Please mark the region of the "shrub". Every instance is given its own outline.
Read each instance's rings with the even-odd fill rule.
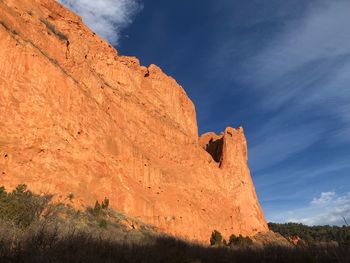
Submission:
[[[0,187],[0,219],[3,221],[12,222],[16,225],[20,227],[28,227],[31,223],[40,218],[43,214],[48,205],[52,198],[52,196],[46,195],[43,196],[34,194],[31,191],[27,190],[27,185],[21,184],[16,187],[11,193],[7,193],[4,187]]]
[[[109,206],[109,199],[105,197],[104,201],[101,203],[101,208],[103,209],[107,209]]]
[[[106,229],[108,224],[106,220],[105,219],[101,219],[98,224],[99,224],[99,227]]]
[[[211,235],[210,242],[211,245],[213,246],[217,246],[222,245],[222,238],[223,240],[221,233],[219,231],[215,230],[214,230]]]
[[[98,199],[95,203],[95,205],[93,209],[93,214],[97,216],[101,214],[102,210],[102,208],[98,201]]]
[[[71,202],[73,200],[74,196],[74,194],[73,193],[69,193],[67,196],[67,197]]]
[[[234,235],[231,235],[229,239],[229,241],[228,245],[231,246],[235,246],[244,247],[249,246],[253,244],[253,241],[248,237],[244,237],[241,235],[238,236],[238,237]]]
[[[93,215],[97,217],[107,215],[107,210],[109,206],[109,199],[105,197],[105,198],[100,204],[98,200],[96,200],[94,207],[95,208],[88,207],[86,211]]]

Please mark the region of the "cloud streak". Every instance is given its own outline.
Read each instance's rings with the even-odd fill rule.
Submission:
[[[350,2],[342,0],[328,1],[319,0],[317,4],[311,5],[302,17],[288,22],[282,31],[275,34],[273,38],[263,46],[259,52],[248,60],[242,68],[241,81],[259,96],[258,107],[261,111],[274,116],[272,121],[258,128],[255,133],[263,133],[259,140],[252,140],[250,155],[253,170],[257,171],[275,165],[296,154],[303,151],[317,141],[331,141],[331,143],[350,143],[350,32],[347,28],[350,23],[350,17],[347,12],[350,8]],[[287,125],[290,130],[286,129]]]
[[[267,131],[271,131],[271,134],[262,134],[261,139],[249,150],[249,162],[254,164],[254,171],[258,171],[267,168],[288,158],[299,152],[304,150],[319,140],[322,134],[319,130],[315,130],[312,126],[308,125],[301,126],[297,129],[285,128],[281,128],[282,124],[276,124],[273,126],[269,126]],[[273,130],[269,129],[273,128]]]
[[[58,0],[64,5],[82,17],[85,23],[94,31],[112,44],[118,45],[122,30],[132,23],[135,16],[142,8],[142,6],[138,0],[100,0],[96,1],[86,0]]]
[[[289,23],[285,30],[274,39],[256,56],[249,62],[246,70],[253,73],[253,85],[258,93],[263,93],[264,98],[260,106],[265,110],[277,110],[282,107],[288,106],[290,111],[311,116],[313,112],[322,113],[323,117],[332,118],[340,125],[333,133],[344,139],[349,138],[350,132],[350,91],[348,87],[350,83],[350,31],[346,29],[350,23],[350,18],[347,11],[350,7],[350,1],[338,0],[334,1],[319,1],[318,5],[313,5],[302,19]]]

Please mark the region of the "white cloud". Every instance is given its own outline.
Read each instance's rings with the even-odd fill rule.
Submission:
[[[133,19],[137,12],[141,10],[142,6],[138,0],[94,0],[96,1],[88,0],[58,0],[64,5],[82,17],[84,22],[95,32],[105,39],[114,44],[118,44],[121,30],[123,29],[132,23]]]
[[[276,215],[272,218],[271,217],[272,221],[283,222],[297,222],[309,225],[344,225],[343,217],[349,220],[350,218],[350,192],[344,194],[340,196],[334,192],[330,191],[321,193],[320,196],[314,198],[307,207],[299,209],[288,211],[282,214]]]
[[[323,205],[328,203],[331,202],[336,195],[335,192],[322,192],[320,197],[318,198],[314,198],[311,203],[313,205]]]

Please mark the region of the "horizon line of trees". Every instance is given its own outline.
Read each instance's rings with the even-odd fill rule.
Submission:
[[[332,226],[328,225],[320,226],[308,226],[301,223],[275,223],[269,222],[268,225],[270,230],[280,234],[284,237],[287,238],[294,236],[298,236],[304,241],[310,244],[314,243],[327,242],[336,242],[339,244],[345,244],[350,245],[350,226],[342,225],[344,226]]]

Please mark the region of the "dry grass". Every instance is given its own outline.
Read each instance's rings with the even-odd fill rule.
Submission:
[[[64,226],[55,224],[41,223],[30,228],[24,232],[8,226],[0,226],[0,262],[38,263],[45,262],[82,262],[86,263],[93,262],[150,262],[154,263],[161,262],[177,263],[182,262],[263,262],[326,262],[349,262],[349,248],[344,247],[302,248],[290,248],[274,246],[267,246],[263,248],[252,248],[233,249],[222,247],[211,248],[185,242],[172,237],[160,236],[155,236],[143,239],[125,241],[104,230],[88,229],[80,230],[71,226]]]
[[[29,191],[23,185],[10,192],[6,192],[4,188],[0,188],[0,205],[2,216],[0,222],[0,263],[28,263],[69,262],[89,263],[106,262],[123,262],[127,263],[150,262],[154,263],[161,262],[177,263],[186,262],[223,262],[259,262],[263,263],[286,262],[318,262],[322,263],[335,262],[349,262],[350,256],[350,246],[307,246],[301,247],[259,246],[229,247],[225,246],[209,247],[184,241],[171,236],[161,235],[146,225],[141,225],[140,229],[129,230],[119,222],[127,218],[105,206],[99,213],[95,213],[92,208],[82,212],[61,204],[53,205],[47,202],[48,197],[35,195]],[[23,214],[23,210],[27,211],[24,215],[29,216],[25,224],[18,218]]]

